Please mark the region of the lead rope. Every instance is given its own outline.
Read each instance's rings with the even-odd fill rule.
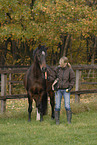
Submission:
[[[47,70],[45,73],[45,79],[47,79]]]

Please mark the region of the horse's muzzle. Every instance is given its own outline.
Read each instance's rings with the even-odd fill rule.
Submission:
[[[42,72],[46,72],[47,70],[47,68],[46,67],[42,67]]]

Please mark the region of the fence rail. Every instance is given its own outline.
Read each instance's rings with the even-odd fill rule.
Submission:
[[[26,94],[16,94],[12,95],[11,92],[11,85],[14,84],[19,84],[17,83],[22,84],[23,82],[24,81],[20,81],[16,80],[16,81],[11,80],[11,74],[24,74],[27,70],[29,66],[0,66],[1,82],[0,81],[1,87],[1,94],[0,98],[1,102],[1,112],[4,112],[6,108],[6,99],[16,99],[27,98]],[[93,93],[97,93],[97,89],[90,89],[84,90],[80,90],[80,84],[93,85],[97,85],[97,82],[91,81],[93,82],[88,82],[86,79],[85,82],[81,82],[81,78],[80,80],[82,73],[81,75],[82,71],[89,71],[89,72],[88,76],[82,78],[85,79],[89,78],[90,72],[91,70],[96,71],[97,71],[97,65],[74,65],[76,66],[72,66],[73,70],[74,70],[76,75],[75,90],[70,92],[72,93],[70,94],[74,94],[75,96],[75,102],[79,102],[80,100],[80,95],[83,94]],[[6,84],[9,83],[10,91],[10,93],[6,95]],[[9,76],[9,80],[7,82],[7,76]],[[54,68],[54,66],[50,66],[53,68]],[[94,71],[93,74],[95,74]]]
[[[10,95],[0,96],[0,100],[12,99],[16,99],[27,98],[27,94],[17,94],[13,95]],[[97,89],[92,89],[94,90],[83,90],[75,91],[71,91],[71,94],[76,94],[77,95],[84,94],[97,93]]]
[[[4,100],[5,101],[7,99],[18,99],[27,98],[27,94],[16,94],[14,95],[10,95],[0,96],[0,100]]]

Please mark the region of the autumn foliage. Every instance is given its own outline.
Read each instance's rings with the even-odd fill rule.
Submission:
[[[48,59],[48,63],[56,64],[60,56],[64,55],[68,56],[72,63],[91,63],[92,59],[96,61],[97,49],[96,51],[97,45],[97,4],[96,0],[40,0],[4,0],[0,0],[0,49],[2,53],[1,59],[2,61],[2,56],[6,58],[4,62],[8,64],[12,63],[16,64],[16,62],[21,64],[26,62],[27,63],[31,63],[29,59],[33,59],[31,55],[33,51],[39,43],[49,46],[48,55],[49,53]],[[53,60],[52,55],[55,54],[55,60]],[[58,58],[56,62],[56,57]],[[10,55],[10,60],[9,58]]]

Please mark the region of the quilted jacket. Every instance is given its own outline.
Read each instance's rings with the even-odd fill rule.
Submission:
[[[68,66],[64,67],[65,68],[58,66],[55,71],[56,71],[56,78],[58,78],[57,90],[58,89],[68,89],[68,88],[72,89],[75,83],[75,74],[72,68]]]

